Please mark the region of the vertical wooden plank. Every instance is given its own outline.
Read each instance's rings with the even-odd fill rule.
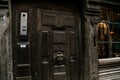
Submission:
[[[69,38],[69,28],[66,28],[66,48],[65,46],[66,54],[66,80],[70,80],[70,75],[71,77],[70,70],[70,51]]]
[[[16,5],[15,4],[12,6],[12,12],[14,12],[14,13],[12,13],[12,16],[14,16],[14,18],[12,18],[12,25],[13,27],[12,27],[12,50],[13,52],[12,52],[12,56],[13,56],[13,77],[15,79],[15,76],[16,76],[16,71],[17,71],[17,68],[16,65],[17,65],[17,61],[16,60],[17,58],[16,56],[18,55],[16,54],[17,53],[17,46],[16,43],[18,42],[16,41],[17,34],[16,33],[18,32],[16,31],[16,26],[18,26],[18,21],[19,19],[18,19],[18,5]],[[14,19],[15,18],[15,19]]]
[[[35,80],[41,79],[41,73],[40,75],[41,71],[41,67],[40,64],[41,66],[41,61],[40,52],[39,51],[41,50],[40,46],[41,48],[40,44],[41,46],[41,38],[40,40],[41,36],[40,38],[41,34],[38,34],[37,31],[37,24],[38,26],[37,19],[38,19],[37,10],[36,8],[31,8],[30,11],[31,9],[30,16],[31,14],[30,19],[30,23],[29,21],[30,29],[30,37],[31,41],[30,39],[31,47],[31,71],[32,79]]]
[[[42,19],[41,21],[42,17],[42,14],[41,16],[42,12],[38,7],[37,12],[37,32],[40,32],[41,31],[42,23]]]
[[[42,40],[41,47],[42,45],[41,49],[42,63],[42,79],[44,80],[48,80],[49,78],[49,67],[48,54],[48,48],[49,50],[48,43],[49,39],[48,38],[48,31],[42,31]]]
[[[44,61],[43,59],[42,64],[42,80],[49,80],[49,65],[48,61]]]
[[[49,31],[49,47],[48,45],[49,49],[49,80],[54,80],[53,77],[54,68],[53,57],[54,52],[53,47],[54,42],[53,37],[53,31],[52,30],[54,29],[50,28]]]
[[[14,61],[14,78],[20,77],[31,76],[31,66],[30,62],[31,64],[30,57],[30,47],[29,42],[30,44],[29,40],[30,40],[28,36],[29,34],[23,37],[23,36],[21,37],[19,32],[20,30],[20,18],[21,20],[20,16],[21,12],[25,11],[29,14],[30,12],[30,8],[29,6],[25,6],[25,8],[23,9],[24,6],[19,5],[14,7],[17,7],[15,13],[17,14],[15,18],[16,19],[15,24],[13,30],[14,28],[13,33],[14,31],[13,35],[14,39],[13,37],[14,42],[13,40],[14,44],[13,42],[14,47],[12,48],[14,49],[13,52],[14,57],[13,55],[14,59],[13,57]],[[29,20],[27,24],[31,21]],[[29,18],[30,18],[31,15],[29,15]],[[29,27],[30,29],[30,26],[28,25]]]
[[[78,62],[78,54],[76,50],[76,45],[75,36],[75,32],[74,31],[70,31],[69,35],[70,37],[70,42],[69,40],[70,44],[70,48],[69,46],[70,50],[70,74],[71,80],[78,80],[79,78],[79,70],[78,65],[79,67]]]
[[[44,59],[44,57],[48,57],[48,31],[42,31],[42,45],[41,43],[42,47],[41,46],[42,50],[41,52],[42,54],[41,55]]]

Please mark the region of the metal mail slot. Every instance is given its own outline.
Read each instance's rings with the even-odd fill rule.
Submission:
[[[26,12],[21,12],[21,16],[20,25],[20,35],[27,35],[27,21],[28,13]]]

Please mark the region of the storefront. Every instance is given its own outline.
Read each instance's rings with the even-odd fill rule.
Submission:
[[[98,25],[99,29],[98,27],[98,48],[99,58],[104,58],[119,57],[120,55],[120,40],[119,36],[120,36],[119,32],[120,28],[119,29],[120,23],[120,9],[117,7],[104,7],[102,8],[102,12],[101,17],[102,15],[101,21]]]
[[[102,2],[101,15],[101,19],[99,23],[98,24],[98,48],[99,64],[99,79],[101,80],[105,80],[109,79],[112,80],[116,79],[114,80],[119,80],[120,78],[119,73],[120,75],[119,63],[120,65],[120,33],[119,35],[120,29],[120,11],[119,6],[120,8],[120,2],[116,0],[117,1],[103,0]]]

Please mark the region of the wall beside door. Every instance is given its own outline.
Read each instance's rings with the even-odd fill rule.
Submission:
[[[99,3],[100,5],[100,0],[87,0],[88,3],[86,3],[87,6],[85,7],[87,7],[84,14],[85,14],[85,23],[84,27],[85,25],[84,29],[82,26],[83,34],[83,39],[84,49],[83,47],[84,51],[84,56],[83,54],[84,58],[84,80],[98,80],[98,60],[97,45],[97,32],[98,28],[97,23],[99,22],[100,14],[100,7]],[[89,77],[86,77],[87,76]]]
[[[10,76],[12,72],[12,67],[9,67],[12,65],[11,60],[12,56],[11,58],[10,49],[10,31],[9,22],[8,9],[0,9],[0,80],[11,80],[11,77]]]

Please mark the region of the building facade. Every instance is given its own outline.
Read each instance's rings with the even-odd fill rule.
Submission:
[[[22,0],[18,1],[14,0],[9,1],[5,0],[1,0],[0,3],[0,31],[1,29],[0,38],[0,80],[59,80],[96,80],[103,79],[100,73],[101,70],[103,70],[103,62],[101,58],[104,58],[106,62],[106,58],[110,58],[112,55],[110,51],[111,47],[109,46],[110,49],[103,51],[103,47],[106,47],[105,41],[107,34],[110,35],[107,28],[100,26],[104,26],[108,25],[106,22],[110,19],[106,18],[107,11],[110,5],[118,7],[117,1],[113,3],[109,0],[110,1],[104,0],[105,1],[95,0],[73,0],[75,1],[70,0],[66,1],[62,0],[54,1],[56,0],[33,0]],[[110,45],[115,42],[111,43],[110,36],[107,43]],[[103,21],[106,21],[104,24],[105,25],[99,24]],[[109,51],[109,52],[104,55],[105,51]],[[117,53],[113,56],[119,56]],[[105,39],[103,38],[105,33]],[[113,11],[112,8],[110,12]],[[102,32],[104,29],[104,33]],[[115,53],[117,52],[112,51]],[[112,26],[111,27],[113,30]],[[117,49],[119,52],[118,48]],[[100,74],[100,79],[99,77]]]

